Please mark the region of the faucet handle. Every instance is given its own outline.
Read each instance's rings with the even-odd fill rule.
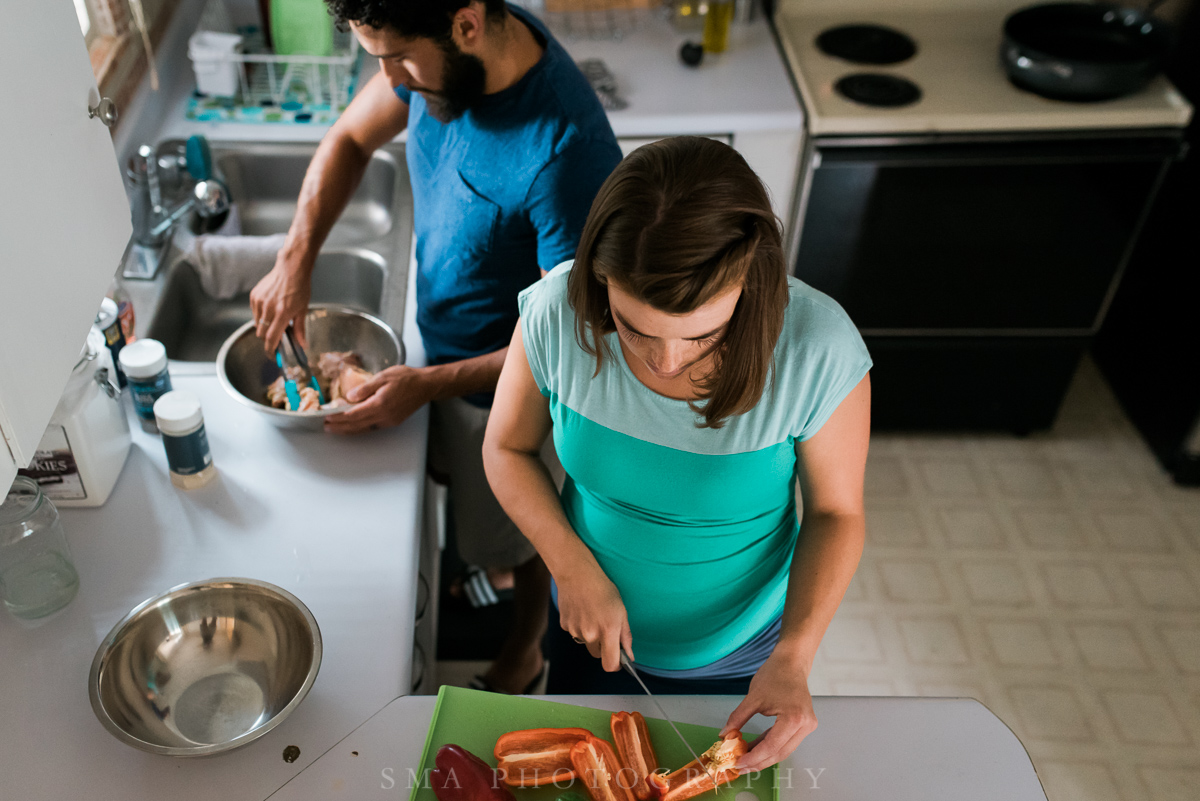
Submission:
[[[212,176],[212,161],[211,152],[206,138],[201,135],[193,135],[187,139],[185,150],[186,164],[187,170],[194,180],[198,182],[209,180]]]

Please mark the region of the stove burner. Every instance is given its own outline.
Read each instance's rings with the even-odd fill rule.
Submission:
[[[824,53],[855,63],[881,65],[899,63],[911,58],[916,52],[916,45],[910,37],[894,29],[876,25],[858,24],[839,26],[825,30],[816,39],[817,46]]]
[[[864,105],[891,108],[905,106],[915,102],[921,98],[922,93],[918,86],[907,79],[893,75],[876,73],[854,73],[839,79],[834,85],[836,90],[846,98]]]

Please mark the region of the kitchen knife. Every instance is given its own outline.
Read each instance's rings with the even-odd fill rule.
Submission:
[[[719,791],[715,776],[707,764],[703,762],[679,730],[658,700],[646,685],[623,649],[620,653],[620,661],[622,666],[637,682],[652,702],[663,719],[668,723],[685,746],[694,760],[704,768],[714,786],[714,791]]]

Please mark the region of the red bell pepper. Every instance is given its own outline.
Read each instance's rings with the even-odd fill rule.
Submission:
[[[448,744],[439,749],[435,758],[435,768],[430,774],[430,783],[438,801],[517,801],[512,793],[501,781],[496,771],[480,758],[458,745]]]
[[[592,735],[588,730],[580,728],[540,728],[507,732],[497,740],[494,751],[498,764],[498,770],[507,785],[517,787],[533,787],[555,782],[568,782],[577,777],[570,759],[571,747]]]
[[[682,768],[663,777],[657,776],[650,778],[651,789],[662,797],[662,801],[683,801],[732,781],[740,773],[734,767],[738,759],[748,751],[749,747],[742,738],[741,732],[737,732],[716,743],[699,757],[699,761],[693,760]]]
[[[612,713],[610,724],[616,753],[623,768],[632,771],[635,780],[631,788],[638,801],[648,801],[654,794],[646,779],[658,769],[658,760],[652,746],[644,717],[640,712],[622,712]]]
[[[631,788],[635,782],[629,769],[621,767],[611,746],[607,741],[590,735],[585,739],[575,744],[571,749],[570,758],[578,778],[582,781],[586,790],[593,801],[635,801]]]

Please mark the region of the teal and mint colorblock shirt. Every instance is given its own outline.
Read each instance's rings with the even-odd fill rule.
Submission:
[[[555,447],[567,474],[561,497],[566,517],[620,592],[627,610],[638,664],[663,671],[687,671],[713,664],[749,642],[782,613],[789,569],[799,530],[795,501],[796,444],[812,437],[871,368],[870,357],[853,323],[834,300],[791,277],[784,329],[775,348],[774,376],[754,410],[729,419],[721,429],[697,428],[697,416],[686,403],[659,395],[640,382],[628,367],[615,332],[607,336],[611,356],[595,376],[595,360],[579,347],[567,291],[570,261],[519,294],[521,329],[529,365],[541,393],[548,398]]]

